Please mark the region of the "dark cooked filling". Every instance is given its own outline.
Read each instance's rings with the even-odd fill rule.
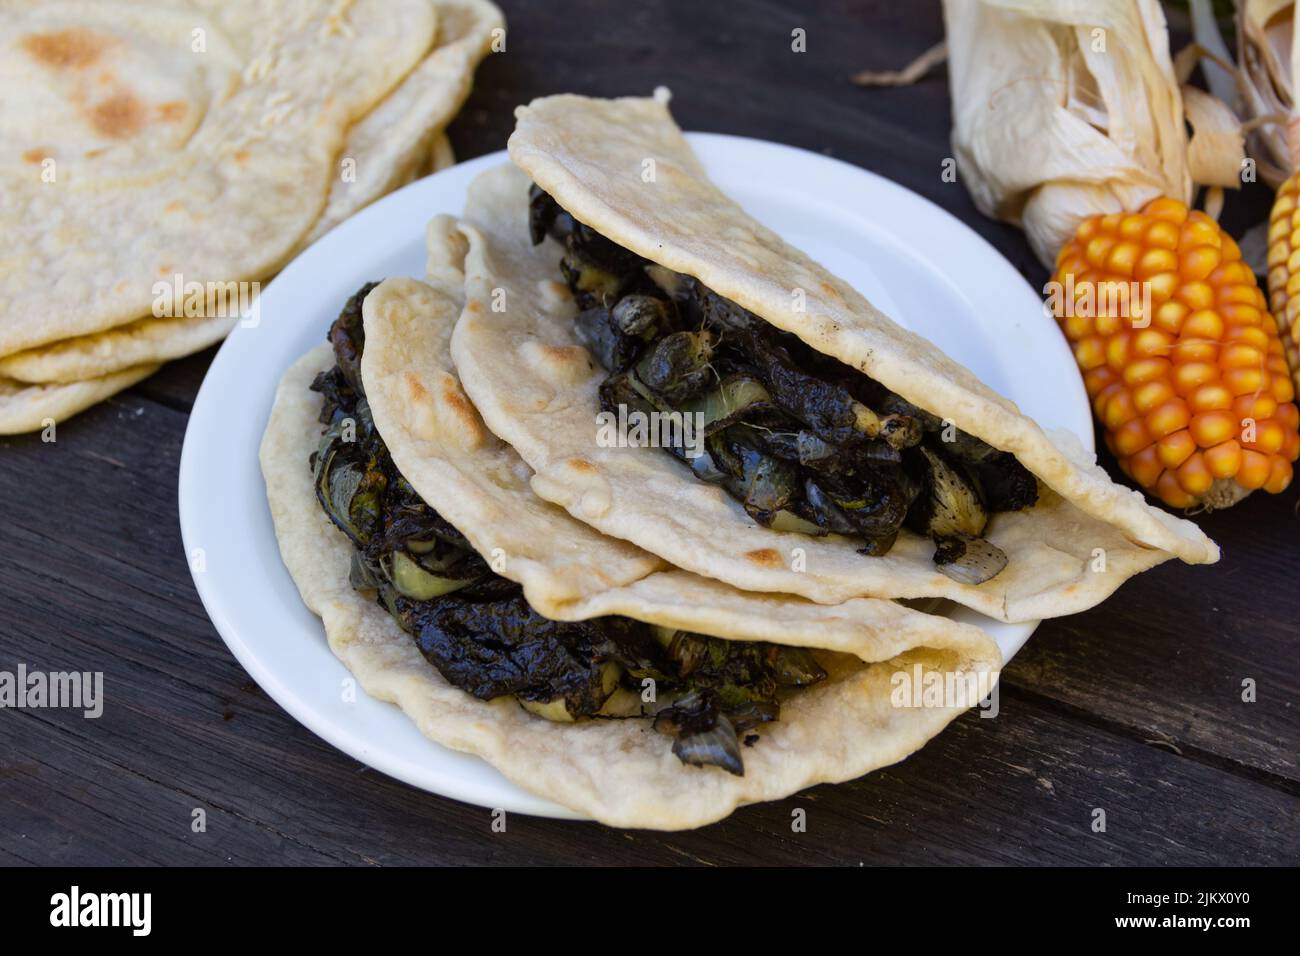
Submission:
[[[825,679],[826,673],[806,650],[759,642],[726,641],[683,631],[671,632],[620,616],[561,623],[539,615],[526,601],[519,585],[496,574],[460,533],[423,500],[397,470],[373,422],[359,374],[365,338],[360,307],[374,283],[354,294],[328,332],[337,364],[317,377],[310,388],[324,396],[320,420],[327,427],[310,461],[319,505],[353,545],[350,581],[355,590],[374,595],[449,683],[483,700],[512,695],[531,711],[555,720],[597,716],[620,686],[638,696],[638,713],[655,714],[655,728],[674,737],[673,752],[686,763],[744,773],[739,737],[758,724],[778,719],[781,694]]]
[[[535,184],[531,191],[529,230],[534,245],[550,237],[565,246],[560,268],[580,310],[576,320],[577,335],[609,373],[600,389],[601,410],[686,415],[703,424],[703,454],[683,443],[667,449],[691,467],[697,479],[723,486],[758,524],[816,535],[834,533],[859,539],[863,555],[887,554],[903,526],[934,538],[938,568],[959,581],[979,585],[1006,566],[1006,554],[982,538],[990,513],[1032,506],[1039,495],[1035,478],[1015,459],[908,402],[855,369],[817,351],[684,274],[675,273],[621,247],[575,219]]]

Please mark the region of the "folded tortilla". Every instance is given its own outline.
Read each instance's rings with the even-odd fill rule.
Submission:
[[[48,384],[33,384],[0,376],[0,435],[20,434],[60,423],[71,416],[137,383],[155,372],[159,366],[155,364],[143,364],[101,376],[71,382]]]
[[[1095,605],[1133,575],[1174,556],[1190,563],[1213,563],[1219,549],[1193,524],[1149,506],[1138,492],[1115,485],[1071,433],[1045,431],[928,341],[896,325],[847,284],[759,224],[709,182],[661,100],[555,96],[521,107],[509,148],[515,166],[486,171],[472,186],[461,231],[466,243],[466,308],[453,336],[452,352],[463,385],[490,429],[515,448],[533,470],[532,490],[605,534],[630,541],[684,569],[751,591],[791,593],[828,604],[863,595],[890,598],[944,597],[1006,622],[1069,614]],[[530,178],[579,221],[642,257],[699,280],[710,289],[995,448],[1012,453],[1040,480],[1040,502],[1030,509],[993,515],[984,536],[1008,555],[1008,567],[981,586],[959,583],[936,570],[931,539],[904,531],[887,555],[864,558],[853,539],[775,531],[757,524],[721,488],[705,483],[660,449],[601,447],[597,440],[598,389],[606,375],[577,338],[575,307],[558,269],[562,248],[550,239],[534,248],[528,236],[528,190]],[[805,292],[805,311],[791,309],[795,289]],[[642,177],[649,159],[655,162],[651,182]]]
[[[372,291],[364,302],[365,346],[361,371],[371,411],[395,464],[424,500],[459,529],[502,575],[522,583],[527,600],[545,616],[573,620],[616,614],[727,639],[765,640],[814,649],[829,677],[782,700],[780,719],[757,728],[758,742],[745,749],[745,775],[684,765],[671,753],[671,739],[652,730],[649,719],[590,719],[558,724],[528,712],[508,697],[485,702],[448,684],[382,607],[349,585],[350,544],[316,502],[308,458],[318,445],[320,396],[307,389],[314,376],[334,363],[324,344],[295,363],[281,382],[261,449],[261,462],[281,553],[307,605],[323,619],[329,645],[373,697],[397,703],[431,740],[482,757],[519,785],[610,825],[676,830],[711,823],[742,804],[779,798],[819,782],[842,781],[900,760],[926,742],[965,708],[961,706],[894,706],[899,675],[994,680],[1001,661],[997,647],[983,630],[886,601],[858,598],[833,607],[784,596],[747,594],[713,580],[679,570],[623,541],[602,535],[531,493],[527,466],[484,426],[452,371],[449,349],[452,326],[461,311],[463,243],[451,219],[432,223],[430,277],[440,289],[411,279],[389,279]]]

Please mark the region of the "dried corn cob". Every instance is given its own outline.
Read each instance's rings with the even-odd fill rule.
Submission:
[[[1300,192],[1300,172],[1287,178],[1278,190],[1270,216],[1268,256],[1268,281],[1270,305],[1277,324],[1296,387],[1300,389],[1300,210],[1297,206],[1297,199]]]
[[[1278,330],[1251,269],[1243,263],[1236,243],[1209,217],[1169,198],[1149,202],[1140,213],[1089,217],[1058,254],[1053,310],[1072,346],[1096,414],[1104,426],[1106,442],[1127,475],[1172,507],[1226,507],[1259,487],[1276,494],[1288,486],[1300,447],[1299,416]]]

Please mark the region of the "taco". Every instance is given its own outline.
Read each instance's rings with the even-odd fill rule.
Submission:
[[[464,243],[453,220],[439,219],[430,226],[430,281],[391,279],[363,288],[347,303],[323,344],[289,368],[279,388],[259,455],[281,554],[308,607],[322,618],[329,645],[372,696],[398,704],[430,739],[480,756],[524,788],[612,825],[675,829],[703,825],[746,803],[779,798],[816,783],[845,780],[904,758],[992,688],[1001,660],[996,644],[978,628],[881,600],[858,598],[830,607],[794,597],[750,594],[679,569],[619,539],[604,536],[532,493],[528,466],[484,426],[453,371],[449,349],[452,327],[462,309]],[[899,688],[910,681],[960,689],[920,707]]]
[[[855,598],[947,598],[1004,621],[1021,621],[1075,612],[1097,604],[1131,576],[1175,556],[1191,564],[1216,562],[1219,550],[1194,524],[1149,506],[1138,492],[1116,485],[1071,433],[1048,433],[931,343],[893,323],[858,292],[754,220],[710,182],[667,110],[666,97],[605,100],[566,95],[540,99],[521,109],[508,149],[515,165],[487,171],[473,184],[457,242],[466,242],[466,308],[452,338],[453,358],[464,387],[492,431],[514,447],[533,470],[532,490],[604,534],[628,541],[684,569],[750,591],[796,594],[824,604]],[[601,428],[633,419],[678,422],[681,441],[658,449],[605,440]]]

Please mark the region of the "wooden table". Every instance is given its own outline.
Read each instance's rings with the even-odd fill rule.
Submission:
[[[907,761],[847,785],[817,788],[782,802],[752,807],[698,832],[665,835],[511,816],[506,834],[492,833],[489,812],[423,793],[371,771],[318,739],[274,704],[237,664],[208,621],[192,585],[176,522],[176,475],[188,412],[211,356],[211,351],[172,364],[151,379],[59,427],[56,444],[32,436],[0,441],[0,491],[6,510],[0,542],[0,669],[104,671],[107,703],[99,721],[60,710],[0,710],[0,863],[724,864],[993,863],[1209,864],[1295,862],[1300,855],[1296,622],[1300,620],[1299,483],[1280,497],[1257,494],[1235,509],[1197,519],[1223,547],[1224,561],[1210,569],[1169,563],[1134,580],[1092,612],[1044,623],[1003,677],[1000,717],[967,714]],[[539,3],[507,2],[508,49],[482,65],[471,100],[449,133],[460,159],[502,148],[517,104],[544,93],[644,94],[660,83],[674,90],[673,111],[683,127],[766,138],[841,158],[897,181],[953,212],[991,241],[1038,288],[1047,276],[1017,231],[979,216],[961,184],[941,181],[941,161],[950,154],[947,76],[943,68],[910,89],[864,90],[847,81],[856,69],[898,67],[942,37],[938,4],[914,2]],[[1266,215],[1270,194],[1257,185],[1230,200],[1224,222],[1237,234]],[[807,833],[790,832],[794,808],[807,810]],[[791,53],[794,28],[806,30],[807,53]],[[192,812],[206,811],[207,832],[191,832]],[[1256,703],[1241,700],[1246,678],[1257,685]],[[1106,832],[1092,831],[1096,808],[1105,810]]]

